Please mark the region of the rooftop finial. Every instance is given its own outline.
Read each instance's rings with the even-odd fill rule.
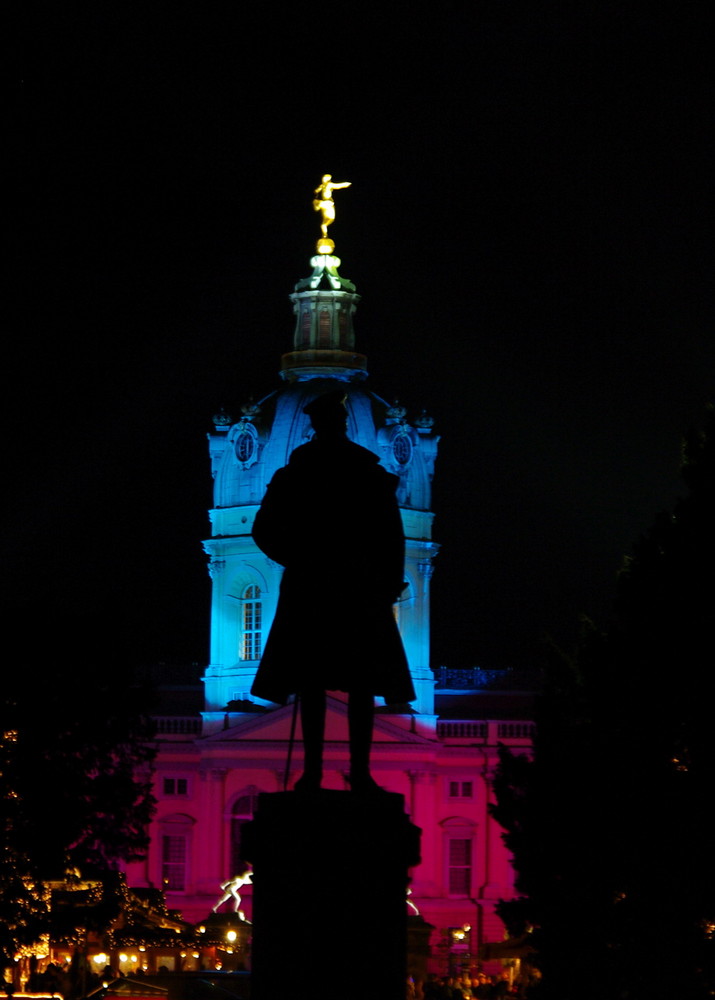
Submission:
[[[317,242],[317,253],[322,255],[333,254],[335,243],[327,235],[328,226],[335,220],[335,205],[332,195],[334,190],[351,186],[351,182],[333,182],[331,174],[324,174],[321,183],[314,191],[313,207],[315,211],[321,212],[321,237]]]

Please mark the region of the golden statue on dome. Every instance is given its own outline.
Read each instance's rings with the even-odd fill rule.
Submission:
[[[313,191],[316,196],[313,200],[313,210],[321,212],[321,238],[317,243],[317,253],[322,254],[330,254],[334,249],[334,243],[327,235],[328,226],[335,220],[335,205],[332,195],[334,190],[351,186],[351,182],[333,182],[330,173],[322,176],[321,184]]]

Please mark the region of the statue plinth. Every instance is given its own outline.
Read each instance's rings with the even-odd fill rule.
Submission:
[[[253,863],[252,1000],[275,1000],[277,988],[293,996],[332,1000],[338,995],[345,1000],[405,1000],[407,915],[406,894],[408,868],[419,863],[419,829],[405,816],[403,796],[390,793],[369,795],[323,790],[311,794],[289,793],[260,794],[255,818],[244,830],[244,856]]]

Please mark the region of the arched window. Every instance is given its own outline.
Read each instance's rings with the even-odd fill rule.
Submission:
[[[242,594],[241,621],[240,652],[240,660],[259,660],[262,654],[262,605],[260,588],[254,584],[246,586]]]
[[[232,807],[230,819],[230,841],[231,875],[241,874],[250,866],[242,856],[242,835],[243,827],[252,819],[257,803],[258,789],[254,786],[249,786],[244,794],[237,799]]]

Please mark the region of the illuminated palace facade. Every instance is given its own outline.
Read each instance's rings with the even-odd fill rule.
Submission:
[[[388,403],[366,387],[367,358],[355,352],[353,317],[359,298],[353,284],[339,274],[339,258],[320,254],[312,258],[313,274],[297,284],[291,297],[296,318],[293,350],[281,357],[282,385],[259,402],[244,406],[239,420],[218,416],[209,439],[214,486],[211,538],[204,543],[212,582],[211,661],[203,674],[203,711],[176,704],[157,720],[159,745],[155,776],[156,810],[147,860],[129,866],[128,881],[134,887],[164,887],[168,905],[193,923],[205,920],[221,895],[220,885],[243,869],[241,831],[253,812],[259,793],[283,791],[293,708],[261,702],[249,693],[277,604],[282,569],[260,552],[250,536],[253,522],[270,478],[312,434],[303,407],[320,393],[339,386],[347,391],[348,437],[374,452],[387,470],[399,477],[398,497],[406,539],[405,591],[395,610],[418,698],[411,706],[377,704],[372,755],[372,773],[383,788],[403,795],[412,821],[422,829],[421,864],[412,871],[411,900],[432,929],[431,943],[433,971],[444,972],[457,953],[473,965],[481,944],[503,940],[503,929],[494,909],[497,900],[513,896],[513,873],[497,824],[489,817],[490,779],[497,762],[497,742],[528,749],[532,732],[527,698],[497,682],[509,672],[432,669],[430,662],[430,588],[437,545],[432,539],[431,484],[439,440],[425,411],[410,420],[403,406]],[[345,790],[348,765],[346,695],[332,693],[327,702],[324,787]],[[294,525],[296,531],[315,531],[320,544],[350,546],[350,525],[341,524],[339,511],[316,510],[314,524]],[[369,932],[370,885],[371,873],[357,871],[353,891],[362,926]],[[296,639],[296,656],[311,659],[311,634],[320,624],[320,593],[315,594],[315,618]],[[299,738],[294,746],[289,790],[302,770],[302,748]],[[296,884],[286,891],[310,893],[310,872],[296,872]],[[251,886],[241,887],[241,909],[251,918]],[[345,607],[345,642],[360,625]],[[319,930],[306,931],[307,940],[319,940]]]

